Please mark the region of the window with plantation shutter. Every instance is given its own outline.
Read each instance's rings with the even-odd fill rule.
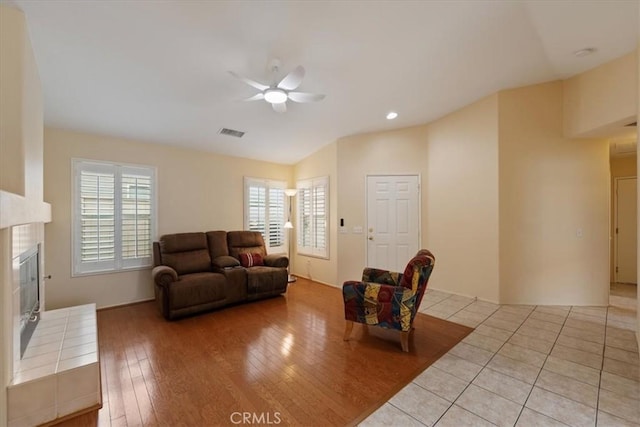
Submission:
[[[152,242],[154,238],[155,216],[155,172],[153,168],[83,160],[73,160],[74,179],[73,184],[73,251],[74,255],[73,275],[90,274],[148,267],[152,265]]]
[[[298,253],[313,256],[325,258],[329,258],[328,245],[328,219],[329,181],[327,176],[310,180],[299,181],[297,185],[298,215],[298,222],[299,226],[297,244]]]
[[[246,230],[257,231],[262,233],[268,253],[286,252],[286,238],[283,227],[285,220],[286,198],[284,194],[286,183],[282,181],[276,181],[245,177],[244,179],[245,193],[245,204],[244,226]]]

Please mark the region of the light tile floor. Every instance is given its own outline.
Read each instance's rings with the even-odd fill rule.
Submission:
[[[640,426],[640,364],[635,333],[636,312],[629,306],[594,307],[499,305],[429,289],[419,311],[476,329],[359,425],[364,426],[515,426]]]

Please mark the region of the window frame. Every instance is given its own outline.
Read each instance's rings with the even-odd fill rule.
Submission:
[[[157,173],[156,168],[152,166],[88,159],[72,158],[71,187],[71,277],[77,277],[147,269],[153,266],[153,243],[156,239],[157,233]],[[113,174],[114,180],[113,184],[114,200],[113,212],[114,222],[114,256],[112,260],[81,262],[82,241],[82,212],[82,198],[80,192],[81,179],[83,171],[96,173]],[[149,250],[149,256],[129,258],[124,257],[122,233],[123,235],[123,199],[130,199],[130,194],[125,197],[122,185],[122,175],[139,175],[148,177],[150,181]]]
[[[261,187],[266,189],[265,194],[265,230],[261,232],[264,240],[267,253],[283,253],[287,252],[289,235],[283,227],[287,219],[288,207],[288,197],[283,193],[287,186],[287,181],[282,181],[244,176],[243,181],[243,187],[244,191],[243,198],[243,228],[250,231],[250,212],[249,187]],[[280,190],[282,193],[282,221],[279,222],[280,235],[282,236],[282,244],[278,246],[271,246],[271,242],[269,237],[271,228],[266,226],[272,224],[269,213],[270,195],[270,190]]]
[[[329,246],[329,238],[330,214],[329,205],[330,195],[329,176],[323,176],[310,179],[300,180],[296,183],[297,195],[296,223],[297,229],[296,250],[297,254],[312,257],[326,259],[330,259]],[[317,188],[323,188],[323,202],[324,208],[323,212],[324,220],[324,247],[318,247],[318,232],[315,230],[317,222],[316,218],[317,202],[315,193]],[[310,191],[309,209],[310,239],[311,241],[309,245],[304,245],[302,240],[305,238],[305,230],[303,229],[304,219],[306,215],[304,205],[306,196],[305,191]]]

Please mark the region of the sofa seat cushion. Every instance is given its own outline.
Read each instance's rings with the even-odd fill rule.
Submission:
[[[288,285],[286,269],[263,266],[258,266],[254,267],[246,268],[247,274],[247,293],[249,299],[270,295],[277,295],[286,291],[287,283]]]
[[[197,273],[182,275],[179,279],[170,286],[169,290],[172,307],[176,309],[222,300],[226,298],[225,291],[226,279],[222,274],[204,272],[206,273]]]

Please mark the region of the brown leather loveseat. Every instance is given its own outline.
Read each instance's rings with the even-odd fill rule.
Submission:
[[[260,232],[244,231],[212,231],[202,232],[170,234],[162,236],[158,242],[154,242],[154,268],[152,272],[154,283],[156,300],[163,316],[169,320],[245,301],[250,301],[279,295],[286,292],[288,283],[288,258],[282,254],[267,255],[263,238]]]

